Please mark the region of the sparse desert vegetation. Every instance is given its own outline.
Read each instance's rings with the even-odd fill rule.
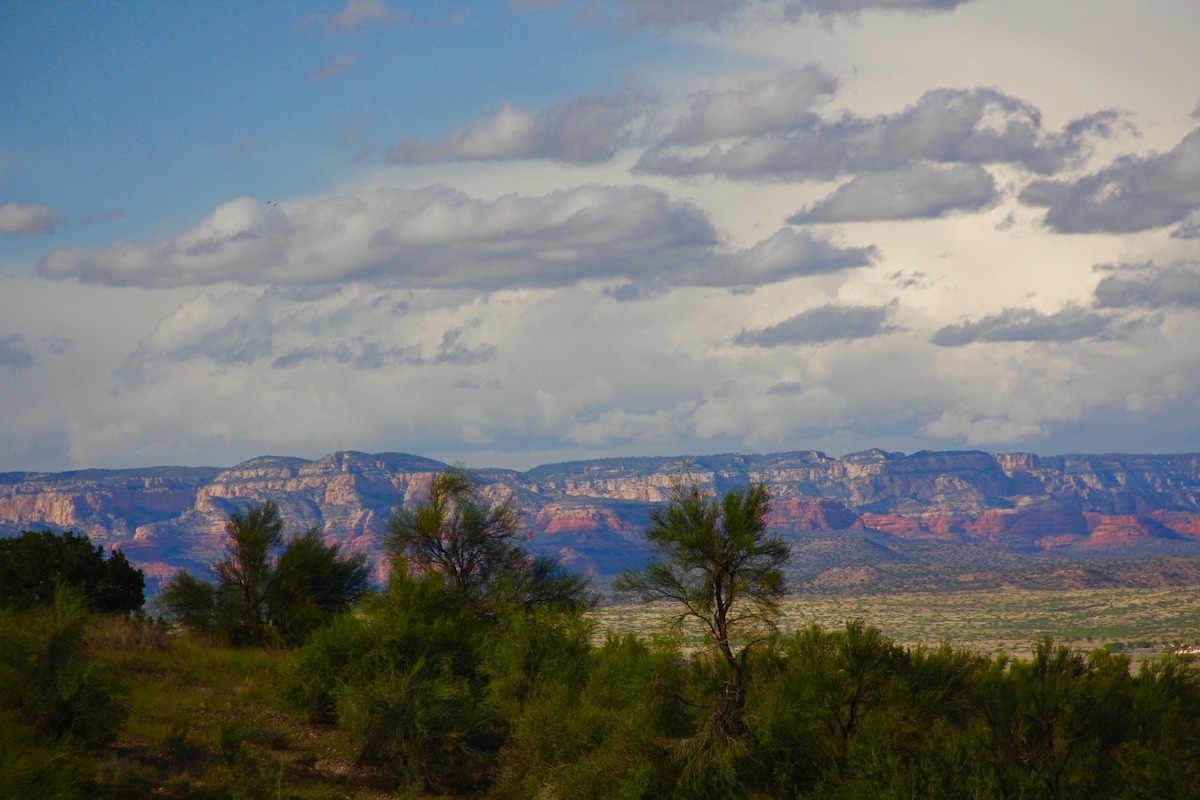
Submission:
[[[789,545],[766,529],[767,496],[761,484],[715,497],[681,484],[651,519],[652,560],[614,584],[644,604],[593,604],[583,579],[521,549],[512,513],[488,500],[464,472],[452,472],[411,508],[396,512],[387,543],[398,566],[385,586],[361,593],[364,564],[308,536],[284,544],[275,508],[255,505],[230,516],[231,542],[213,587],[166,596],[172,622],[99,607],[89,600],[103,585],[58,574],[52,597],[19,595],[0,610],[0,796],[91,800],[440,797],[447,798],[864,798],[868,797],[1105,798],[1187,795],[1200,777],[1200,665],[1179,647],[1200,640],[1200,586],[1052,590],[1013,586],[988,590],[863,593],[784,593]],[[295,602],[345,584],[348,575],[355,591],[294,617]]]
[[[897,642],[909,647],[936,646],[944,642],[993,656],[1004,654],[1026,658],[1043,637],[1086,651],[1105,646],[1135,654],[1139,660],[1167,652],[1178,646],[1200,641],[1200,586],[1176,586],[1163,588],[1040,590],[1008,587],[955,592],[824,595],[793,595],[781,602],[781,630],[790,631],[813,624],[835,629],[851,619],[864,619]],[[652,632],[663,611],[651,607],[618,602],[597,608],[598,631],[632,631],[644,634]]]

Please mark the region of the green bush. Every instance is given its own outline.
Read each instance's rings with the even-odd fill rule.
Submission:
[[[7,712],[0,712],[0,797],[36,800],[71,800],[82,797],[82,780],[69,748],[61,744],[48,744],[36,740],[27,727],[16,721]]]
[[[317,719],[331,718],[350,731],[358,745],[360,762],[377,766],[403,785],[452,792],[478,788],[484,783],[492,754],[500,747],[495,718],[485,704],[477,661],[485,625],[460,595],[447,589],[439,579],[421,579],[395,574],[387,591],[367,601],[358,615],[340,617],[292,654],[285,672],[283,694],[289,706]]]
[[[26,611],[0,610],[0,708],[27,726],[42,740],[93,747],[105,744],[114,736],[124,718],[126,687],[114,670],[106,663],[85,653],[85,637],[88,621],[87,613],[77,602],[61,591],[54,606]]]
[[[24,531],[17,538],[0,538],[0,603],[21,609],[53,604],[57,589],[64,587],[77,595],[93,611],[118,614],[139,613],[144,605],[145,574],[130,565],[123,553],[114,550],[106,561],[102,547],[93,547],[88,537],[69,532],[63,533]]]
[[[364,555],[343,556],[339,545],[325,543],[316,527],[284,543],[278,507],[270,501],[230,514],[226,529],[230,538],[225,557],[211,564],[217,579],[215,586],[182,571],[166,584],[153,604],[167,620],[233,646],[294,645],[302,643],[313,631],[358,603],[368,590],[368,571]]]
[[[304,534],[289,540],[276,562],[273,578],[267,591],[268,618],[289,645],[301,644],[313,632],[337,615],[349,610],[367,593],[369,573],[363,554],[343,555],[338,544],[324,542],[318,529],[312,527]]]
[[[553,670],[544,661],[540,669],[525,673],[531,677],[510,713],[506,743],[498,758],[491,795],[503,798],[567,797],[576,798],[634,798],[667,796],[677,777],[664,742],[677,738],[683,731],[675,727],[684,716],[681,698],[682,664],[675,650],[653,649],[635,635],[610,635],[602,646],[573,653],[569,629]],[[510,640],[510,651],[520,652],[529,639],[517,637]],[[510,664],[516,660],[511,654],[504,657]]]

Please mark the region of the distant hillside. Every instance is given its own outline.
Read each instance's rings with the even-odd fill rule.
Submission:
[[[531,550],[553,554],[570,567],[602,578],[645,559],[640,537],[651,507],[667,497],[674,479],[718,489],[762,480],[772,490],[772,527],[794,541],[793,582],[799,590],[835,589],[860,584],[970,585],[1022,580],[1021,575],[1046,575],[1051,583],[1154,582],[1156,568],[1089,567],[1091,573],[1063,573],[1062,560],[1143,559],[1200,555],[1200,455],[1074,455],[990,454],[978,451],[899,453],[872,450],[835,459],[815,451],[756,455],[607,459],[545,465],[523,472],[482,468],[477,474],[492,497],[514,493],[525,512]],[[118,547],[155,582],[184,567],[201,573],[222,547],[228,512],[249,501],[276,500],[292,534],[315,526],[350,550],[375,554],[376,538],[398,501],[412,502],[446,464],[410,454],[337,452],[318,460],[265,456],[228,468],[160,468],[0,474],[0,534],[12,535],[24,529],[76,530],[104,545]],[[1161,567],[1178,581],[1191,582],[1190,567]]]

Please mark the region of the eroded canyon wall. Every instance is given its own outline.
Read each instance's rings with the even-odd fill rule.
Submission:
[[[486,493],[495,499],[514,492],[524,512],[530,548],[557,556],[571,568],[603,576],[643,561],[641,534],[653,504],[664,501],[676,480],[720,490],[753,481],[765,482],[772,493],[772,527],[787,536],[802,537],[838,532],[877,531],[903,539],[979,546],[1018,553],[1057,553],[1066,555],[1200,553],[1200,454],[1039,456],[974,452],[923,452],[910,455],[873,450],[836,458],[814,451],[756,455],[607,459],[547,465],[524,472],[490,469],[477,471]],[[135,470],[0,474],[0,534],[14,534],[23,529],[74,530],[107,547],[118,547],[155,582],[184,567],[201,574],[223,547],[226,515],[247,501],[277,501],[291,534],[315,527],[348,550],[377,554],[377,537],[396,504],[418,498],[444,463],[407,454],[338,452],[317,460],[263,456],[229,468],[154,468]]]

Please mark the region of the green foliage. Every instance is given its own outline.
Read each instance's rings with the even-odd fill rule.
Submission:
[[[786,592],[782,570],[790,548],[778,537],[767,535],[766,524],[770,496],[762,483],[727,492],[721,500],[704,494],[697,486],[685,487],[677,484],[667,505],[652,510],[645,536],[656,554],[642,571],[622,573],[613,587],[631,593],[644,602],[664,601],[674,606],[668,622],[677,631],[689,620],[699,625],[708,644],[723,660],[728,673],[714,715],[726,735],[734,739],[741,734],[742,677],[749,648],[773,631],[779,614],[778,602]]]
[[[557,565],[530,558],[505,536],[472,555],[458,547],[465,583],[436,561],[396,570],[388,587],[345,614],[365,590],[365,565],[309,531],[281,546],[277,509],[254,507],[230,519],[231,541],[215,587],[182,573],[164,590],[162,602],[187,627],[218,634],[208,639],[164,635],[163,628],[115,616],[89,617],[79,594],[60,579],[53,604],[0,608],[0,797],[283,797],[326,756],[283,757],[272,752],[314,734],[283,733],[276,724],[292,716],[265,708],[277,664],[285,663],[278,685],[284,706],[339,737],[346,770],[373,776],[371,791],[506,798],[989,798],[1136,798],[1193,796],[1200,776],[1200,670],[1188,655],[1163,657],[1131,675],[1127,656],[1101,649],[1089,655],[1043,640],[1029,660],[994,659],[949,646],[908,650],[859,619],[832,630],[813,625],[786,636],[773,631],[785,547],[765,534],[766,493],[753,486],[717,500],[683,488],[654,516],[648,536],[658,552],[647,571],[625,575],[623,585],[646,600],[671,600],[674,631],[691,621],[707,634],[706,646],[685,655],[677,638],[647,642],[633,635],[611,635],[599,646],[578,585],[566,580]],[[146,720],[129,719],[127,731],[153,740],[140,784],[130,764],[102,767],[94,752],[118,733],[132,695]],[[466,530],[497,518],[468,487],[467,494],[445,500],[441,522]],[[221,640],[308,642],[289,652],[214,647]],[[170,661],[175,683],[155,688]]]
[[[268,591],[269,618],[289,644],[298,644],[336,615],[346,611],[359,602],[368,589],[369,572],[364,555],[342,556],[338,543],[326,544],[317,528],[310,528],[306,533],[289,541],[276,562],[274,579]]]
[[[82,796],[81,786],[83,782],[76,764],[72,761],[70,749],[61,744],[48,744],[35,738],[27,728],[4,715],[0,715],[0,797],[54,800],[73,800]]]
[[[1194,796],[1200,769],[1200,670],[1188,655],[1147,662],[1134,676],[1124,655],[1080,653],[1044,640],[1029,660],[992,659],[950,646],[906,649],[859,619],[831,631],[815,626],[769,638],[744,654],[741,734],[731,738],[710,709],[729,681],[724,658],[713,648],[685,656],[674,641],[611,635],[597,646],[592,621],[580,611],[551,605],[501,608],[495,616],[482,616],[440,577],[397,574],[385,593],[368,598],[356,613],[338,615],[295,651],[228,649],[124,618],[90,617],[63,591],[55,607],[0,611],[0,797],[191,798],[376,796],[382,793],[506,798],[977,798],[1134,798]],[[275,674],[283,663],[281,686],[288,707],[327,725],[308,726],[298,717],[267,707]],[[134,708],[118,748],[95,752],[119,730],[123,708]],[[336,776],[314,766],[340,758]]]
[[[225,557],[211,565],[217,578],[217,593],[220,598],[219,604],[227,609],[236,609],[234,626],[230,632],[235,643],[261,644],[268,640],[268,598],[275,576],[272,553],[283,545],[283,523],[276,504],[269,500],[263,503],[252,503],[242,512],[236,511],[230,514],[226,527],[229,538]]]
[[[1169,655],[1143,665],[1132,687],[1132,704],[1128,739],[1119,750],[1112,774],[1117,789],[1113,796],[1124,798],[1184,797],[1194,793],[1200,784],[1200,695],[1200,669],[1191,655]]]
[[[299,644],[318,628],[356,604],[367,592],[369,572],[363,555],[343,556],[338,544],[326,544],[315,527],[288,541],[277,557],[272,553],[283,543],[282,524],[277,507],[271,502],[250,505],[245,512],[231,513],[227,527],[230,538],[225,557],[212,565],[218,584],[214,587],[182,570],[164,586],[154,604],[168,620],[236,645]]]
[[[88,537],[69,532],[63,533],[25,531],[18,537],[0,539],[0,603],[19,608],[53,604],[57,587],[62,586],[79,595],[91,610],[103,613],[126,614],[140,612],[143,606],[145,581],[143,571],[133,569],[122,552],[114,550],[106,561],[102,547],[93,547]]]
[[[1089,798],[1110,785],[1112,756],[1127,734],[1131,707],[1127,658],[1099,651],[1090,658],[1045,639],[1039,643],[1031,660],[1014,662],[1004,675],[994,668],[985,688],[984,711],[991,726],[993,751],[1002,755],[997,772],[1006,793],[1032,797]]]
[[[550,608],[570,612],[579,612],[593,607],[595,601],[590,595],[590,580],[586,577],[569,571],[553,557],[542,555],[532,556],[522,553],[522,558],[508,565],[494,578],[489,587],[490,600],[484,608],[485,613],[495,616],[511,610],[529,611],[540,608]]]
[[[569,574],[551,558],[529,556],[518,543],[518,511],[511,501],[487,504],[464,469],[454,468],[434,478],[428,497],[410,509],[396,509],[383,542],[395,565],[388,590],[367,603],[355,618],[341,618],[319,633],[293,657],[284,690],[291,705],[317,719],[334,719],[359,742],[359,761],[380,766],[408,788],[468,792],[485,786],[508,727],[547,686],[561,686],[567,674],[582,675],[590,647],[591,624],[581,616],[588,604],[586,579]],[[285,560],[281,558],[277,585],[283,583]]]
[[[455,467],[437,475],[430,487],[428,497],[410,510],[399,506],[387,524],[387,532],[383,538],[383,546],[397,564],[411,565],[419,574],[436,574],[470,603],[476,606],[485,602],[489,585],[497,574],[521,561],[523,554],[516,543],[519,532],[519,513],[511,498],[499,504],[488,505],[480,498],[470,475],[462,467]]]
[[[85,609],[61,590],[53,607],[40,607],[28,611],[0,610],[0,711],[5,717],[25,726],[43,742],[93,747],[105,744],[114,736],[124,718],[126,687],[108,664],[86,654],[85,639],[89,618]]]
[[[284,679],[284,694],[291,707],[317,718],[333,718],[350,732],[359,745],[358,760],[384,770],[402,785],[458,792],[483,785],[490,759],[500,744],[498,723],[484,702],[477,658],[485,636],[485,625],[460,595],[448,589],[440,580],[395,574],[386,592],[368,601],[359,615],[342,617],[317,633],[293,655]]]
[[[491,795],[503,798],[563,797],[580,798],[647,798],[668,796],[676,775],[663,742],[680,735],[679,721],[686,716],[681,705],[682,662],[673,650],[653,649],[635,635],[609,636],[599,649],[582,648],[577,629],[570,621],[558,635],[557,657],[535,668],[515,671],[533,677],[509,714],[511,721],[506,745],[499,755]],[[520,660],[520,653],[528,651],[528,636],[511,637],[505,658],[511,663]]]
[[[858,619],[831,633],[815,625],[774,641],[752,660],[746,712],[747,739],[754,744],[737,769],[742,794],[756,792],[772,797],[820,796],[835,797],[989,796],[962,791],[965,786],[985,787],[969,772],[981,760],[965,757],[987,746],[987,740],[973,724],[979,720],[977,688],[991,663],[985,657],[948,647],[907,651]]]
[[[212,584],[197,579],[185,570],[181,570],[162,589],[153,604],[164,616],[170,622],[183,625],[192,630],[210,634],[216,628],[216,592]]]
[[[586,578],[566,572],[555,560],[544,556],[531,557],[520,545],[520,513],[512,497],[494,505],[483,498],[468,471],[457,466],[439,474],[431,484],[428,497],[409,509],[398,506],[381,541],[396,570],[413,570],[416,574],[437,576],[482,616],[497,617],[506,606],[530,608],[542,605],[558,605],[582,608],[588,604]]]

